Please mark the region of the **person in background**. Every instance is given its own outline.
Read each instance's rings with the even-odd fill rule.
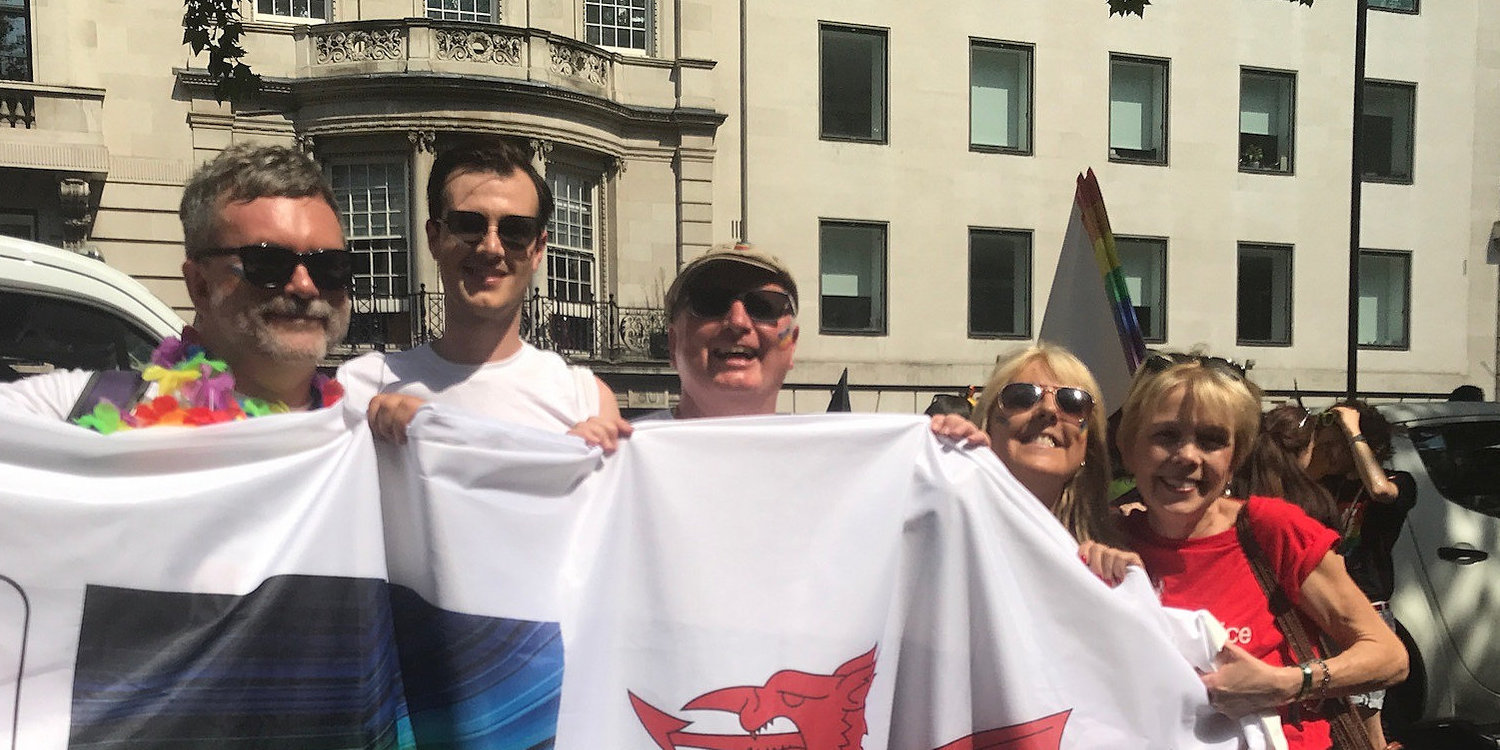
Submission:
[[[1112,475],[1104,435],[1107,422],[1096,379],[1075,355],[1063,348],[1043,342],[1000,359],[975,406],[978,427],[988,435],[992,449],[1013,475],[1051,511],[1080,544],[1080,554],[1099,577],[1112,584],[1123,580],[1128,565],[1141,563],[1138,557],[1127,551],[1108,502],[1106,488]]]
[[[1134,383],[1122,411],[1117,439],[1124,466],[1134,477],[1145,512],[1127,516],[1123,526],[1167,606],[1208,610],[1223,623],[1231,638],[1217,658],[1218,670],[1201,676],[1214,707],[1233,718],[1268,710],[1279,710],[1290,749],[1326,750],[1332,743],[1326,698],[1354,695],[1404,680],[1409,665],[1404,647],[1369,605],[1336,551],[1337,534],[1285,500],[1258,496],[1236,497],[1227,492],[1230,479],[1247,459],[1260,425],[1259,401],[1236,371],[1198,360],[1177,363]],[[1313,641],[1324,635],[1339,651],[1334,656],[1314,648],[1315,656],[1300,661],[1274,615],[1268,588],[1284,593]],[[1268,584],[1257,579],[1256,568],[1267,571]]]
[[[1242,497],[1253,495],[1283,498],[1302,508],[1310,516],[1337,532],[1339,525],[1338,513],[1330,493],[1305,471],[1312,460],[1315,425],[1307,410],[1298,404],[1282,404],[1266,412],[1261,418],[1261,427],[1249,456],[1233,484],[1234,495]]]
[[[1407,472],[1387,470],[1382,464],[1392,456],[1390,423],[1373,407],[1359,400],[1345,400],[1312,420],[1317,425],[1309,471],[1332,496],[1340,516],[1336,527],[1342,536],[1338,551],[1344,556],[1350,575],[1390,628],[1395,626],[1388,602],[1394,591],[1394,568],[1391,554],[1406,516],[1416,503],[1416,480]],[[1383,689],[1352,697],[1378,749],[1384,745],[1380,714],[1384,701]]]

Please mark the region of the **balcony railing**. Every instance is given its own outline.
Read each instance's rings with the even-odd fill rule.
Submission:
[[[619,306],[612,298],[597,302],[566,301],[535,294],[526,299],[521,318],[521,336],[534,345],[582,361],[663,363],[668,357],[665,345],[666,312],[663,308]],[[349,334],[346,343],[350,354],[363,350],[404,350],[442,336],[444,317],[444,293],[426,291],[425,286],[415,293],[403,296],[355,297]]]

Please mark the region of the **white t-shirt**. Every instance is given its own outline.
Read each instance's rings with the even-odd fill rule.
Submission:
[[[28,377],[9,383],[0,384],[0,410],[19,412],[60,420],[66,419],[94,373],[88,370],[61,370]],[[155,383],[150,387],[154,394]]]
[[[521,350],[505,360],[477,365],[459,364],[443,359],[428,344],[403,352],[367,354],[342,365],[336,379],[345,387],[347,403],[362,410],[376,393],[388,392],[412,395],[428,401],[465,409],[491,418],[561,432],[599,413],[599,392],[593,372],[584,367],[568,365],[561,357],[523,342]]]

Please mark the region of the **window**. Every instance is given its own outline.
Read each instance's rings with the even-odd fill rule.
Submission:
[[[584,25],[585,41],[593,45],[650,52],[653,33],[651,0],[584,0],[585,21]]]
[[[826,221],[820,223],[820,291],[821,309],[820,328],[823,333],[866,333],[883,335],[886,331],[885,269],[886,257],[886,228],[884,224]]]
[[[571,352],[594,352],[594,314],[597,248],[595,184],[580,174],[555,165],[548,171],[547,179],[554,195],[555,208],[548,229],[547,275],[548,295],[554,304],[548,319],[548,333],[556,349]]]
[[[330,179],[343,218],[349,248],[354,257],[355,277],[354,297],[372,301],[371,312],[388,313],[406,309],[406,297],[410,292],[409,230],[406,162],[394,160],[372,160],[359,162],[343,161],[334,163],[329,167]]]
[[[572,302],[594,302],[595,236],[594,185],[579,175],[554,166],[546,176],[554,194],[555,208],[549,225],[548,272],[549,296],[555,299]]]
[[[1410,254],[1402,252],[1362,250],[1360,254],[1358,284],[1358,319],[1357,336],[1359,346],[1366,348],[1409,349],[1408,331],[1409,325]]]
[[[1419,7],[1418,0],[1368,0],[1368,8],[1375,10],[1381,10],[1415,14],[1419,12]]]
[[[820,133],[824,139],[855,140],[882,142],[886,140],[886,115],[887,35],[884,30],[821,25],[820,30]]]
[[[1166,302],[1165,297],[1166,255],[1167,243],[1165,239],[1116,237],[1116,246],[1126,284],[1144,340],[1151,343],[1164,343],[1166,339]]]
[[[101,305],[97,307],[82,300],[62,299],[27,291],[0,289],[0,382],[10,382],[22,376],[60,369],[138,369],[150,363],[151,354],[161,337],[140,326],[137,322]]]
[[[1415,88],[1413,84],[1375,82],[1367,82],[1365,86],[1358,149],[1362,177],[1366,180],[1411,183],[1413,179],[1413,167],[1415,108]]]
[[[1110,160],[1163,164],[1167,162],[1167,114],[1166,107],[1168,68],[1166,61],[1131,58],[1112,55],[1110,74]]]
[[[30,18],[27,0],[0,0],[0,80],[32,81]]]
[[[0,209],[0,235],[35,241],[37,237],[36,228],[36,218],[33,213]]]
[[[1240,108],[1239,165],[1242,171],[1260,171],[1290,173],[1293,169],[1295,74],[1244,69],[1241,73]]]
[[[330,0],[256,0],[256,10],[258,16],[277,16],[300,19],[324,20],[328,18],[328,7]]]
[[[499,22],[500,18],[496,12],[497,0],[426,0],[426,16],[433,19],[478,22]]]
[[[1031,281],[1031,232],[982,229],[969,229],[969,278],[968,331],[970,337],[1005,337],[1030,338]]]
[[[973,147],[1031,153],[1031,109],[1030,87],[1033,50],[1028,46],[972,41],[970,49],[971,97],[970,141]]]
[[[1237,343],[1241,345],[1290,345],[1292,329],[1292,247],[1286,246],[1249,244],[1240,244],[1238,250]]]
[[[1464,508],[1500,519],[1500,421],[1487,419],[1480,421],[1460,421],[1410,427],[1408,434],[1435,488],[1448,500]]]

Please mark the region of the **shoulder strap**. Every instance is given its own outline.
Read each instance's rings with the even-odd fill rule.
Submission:
[[[1253,533],[1249,520],[1249,503],[1247,502],[1238,515],[1235,523],[1239,542],[1246,555],[1253,573],[1268,599],[1271,611],[1279,628],[1287,639],[1297,661],[1306,661],[1314,657],[1312,643],[1287,595],[1278,582],[1271,570],[1264,551]]]
[[[93,373],[68,416],[67,421],[72,422],[84,415],[91,413],[101,401],[107,400],[124,410],[133,406],[145,392],[147,384],[139,372],[132,370],[106,370]]]
[[[1248,518],[1248,501],[1236,519],[1236,528],[1239,541],[1248,559],[1253,573],[1267,597],[1278,628],[1286,638],[1297,662],[1307,662],[1315,657],[1311,640],[1300,618],[1271,571],[1263,549],[1254,535]],[[1364,724],[1354,715],[1347,698],[1325,699],[1320,711],[1329,721],[1334,747],[1340,750],[1368,750],[1374,746]]]

